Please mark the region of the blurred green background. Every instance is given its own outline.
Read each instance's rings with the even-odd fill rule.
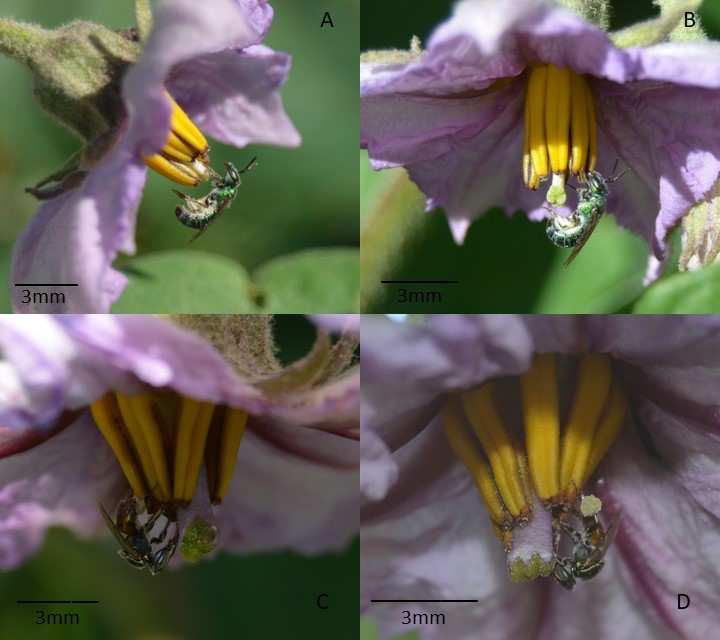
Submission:
[[[359,0],[306,1],[274,0],[275,18],[265,44],[293,55],[292,71],[282,93],[286,110],[303,137],[303,145],[294,150],[255,145],[241,150],[211,140],[213,165],[219,169],[226,159],[243,166],[252,155],[258,155],[259,167],[247,176],[232,208],[198,240],[189,245],[193,232],[179,224],[173,212],[178,200],[170,189],[178,186],[150,171],[137,222],[138,259],[119,259],[115,264],[128,268],[132,285],[114,310],[120,312],[221,311],[344,312],[356,310],[358,278],[357,151],[358,111],[357,61],[359,32]],[[22,190],[59,168],[78,147],[76,139],[44,113],[32,99],[30,72],[18,63],[0,56],[0,81],[4,98],[0,103],[0,267],[2,282],[8,281],[11,250],[15,240],[37,209],[37,202]],[[51,28],[78,18],[96,21],[118,29],[134,25],[134,0],[3,0],[0,14]],[[0,285],[0,311],[9,311],[8,292]],[[320,28],[325,10],[330,12],[336,28]]]
[[[360,154],[361,192],[361,229],[362,257],[361,310],[369,312],[464,312],[603,313],[628,312],[667,313],[720,312],[720,269],[716,266],[688,274],[674,273],[673,267],[661,281],[644,291],[642,283],[649,250],[642,239],[616,226],[613,216],[605,216],[581,254],[568,269],[562,265],[569,252],[553,247],[545,238],[544,225],[529,222],[521,211],[510,216],[495,208],[473,223],[461,248],[454,244],[442,209],[424,214],[422,194],[397,171],[373,172],[369,167],[365,151]],[[407,49],[411,36],[418,35],[424,43],[436,25],[449,15],[452,1],[418,3],[411,0],[363,0],[361,22],[361,50],[396,48]],[[611,29],[617,29],[658,14],[651,0],[629,2],[613,1]],[[700,9],[705,29],[714,40],[720,36],[720,0],[706,0]],[[431,279],[460,280],[460,284],[415,286],[379,284],[381,279],[396,280]],[[443,297],[438,303],[433,291]]]
[[[283,552],[240,556],[223,553],[209,561],[152,576],[134,569],[116,555],[117,545],[109,534],[102,540],[82,541],[64,529],[53,529],[40,551],[16,571],[0,574],[0,639],[7,640],[22,638],[42,638],[84,640],[206,640],[218,638],[300,640],[356,640],[358,636],[359,566],[359,544],[355,542],[342,552],[309,557]],[[276,317],[275,329],[281,360],[289,362],[306,354],[314,339],[314,330],[306,318],[286,315]],[[79,612],[80,624],[35,624],[37,609],[56,613]],[[18,605],[15,600],[100,600],[98,605]],[[316,605],[317,595],[329,593],[328,610],[320,610]]]

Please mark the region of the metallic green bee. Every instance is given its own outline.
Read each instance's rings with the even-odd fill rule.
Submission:
[[[546,229],[546,235],[551,242],[560,248],[573,248],[572,252],[563,265],[568,266],[582,250],[606,209],[606,204],[609,193],[608,184],[617,181],[625,173],[606,179],[598,171],[589,171],[586,176],[584,182],[586,186],[578,190],[578,205],[575,211],[569,216],[565,217],[554,214],[550,217]]]
[[[190,241],[197,239],[208,227],[211,223],[218,219],[220,215],[234,200],[241,184],[240,175],[256,167],[256,157],[252,159],[240,172],[231,162],[225,163],[226,173],[223,178],[214,172],[212,177],[213,189],[203,198],[197,199],[176,190],[172,190],[183,200],[183,205],[176,207],[175,212],[176,216],[181,223],[191,228],[200,230]]]

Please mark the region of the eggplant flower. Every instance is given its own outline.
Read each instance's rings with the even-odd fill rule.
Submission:
[[[380,317],[363,317],[361,485],[365,500],[361,512],[362,606],[380,624],[383,639],[409,629],[405,606],[369,602],[374,599],[436,601],[412,606],[411,623],[445,616],[443,625],[421,625],[422,639],[523,638],[703,638],[715,634],[720,606],[720,568],[712,560],[720,550],[720,391],[720,319],[711,317],[445,316],[395,323]],[[474,603],[442,604],[442,600],[478,600]]]
[[[340,548],[357,533],[359,369],[354,363],[358,337],[345,333],[334,343],[326,332],[318,331],[315,344],[305,357],[285,367],[277,360],[270,316],[192,316],[169,319],[137,316],[37,316],[21,321],[10,315],[0,319],[0,464],[0,569],[16,567],[40,546],[48,526],[66,526],[85,538],[100,533],[106,524],[117,537],[124,559],[155,574],[167,564],[178,547],[185,560],[194,561],[218,548],[237,553],[286,548],[310,554]]]
[[[12,282],[79,284],[66,301],[43,305],[43,312],[105,312],[120,295],[128,280],[111,266],[118,253],[134,254],[135,221],[148,167],[180,185],[193,186],[217,176],[210,166],[210,148],[203,132],[238,148],[253,143],[295,147],[301,138],[285,113],[278,90],[284,84],[290,68],[290,57],[261,44],[270,26],[274,12],[266,0],[213,0],[201,3],[190,0],[160,0],[151,17],[146,0],[137,0],[139,29],[118,33],[93,23],[77,22],[53,31],[0,19],[0,51],[27,64],[34,74],[35,92],[43,107],[83,140],[83,148],[61,170],[27,190],[44,202],[14,247]],[[34,312],[33,303],[23,303],[15,290],[15,311]]]
[[[565,190],[571,177],[583,185],[595,171],[610,181],[614,165],[625,173],[611,187],[607,208],[621,224],[645,238],[659,260],[666,256],[667,234],[695,204],[709,197],[720,171],[720,45],[706,41],[661,42],[683,17],[682,12],[612,35],[570,11],[546,0],[520,0],[510,3],[491,0],[464,0],[456,5],[453,16],[436,28],[423,51],[416,42],[411,52],[370,52],[361,59],[361,146],[367,149],[375,170],[403,166],[427,197],[427,208],[444,207],[456,243],[461,244],[472,221],[491,207],[504,206],[508,213],[524,208],[531,220],[562,220],[574,195]],[[619,46],[639,41],[650,32],[658,35],[646,46]],[[573,3],[593,5],[608,4],[597,2]]]

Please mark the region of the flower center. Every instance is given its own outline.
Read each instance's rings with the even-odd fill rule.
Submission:
[[[594,102],[591,90],[585,78],[569,69],[556,67],[552,65],[536,65],[530,69],[525,105],[525,129],[523,153],[523,178],[527,187],[534,190],[552,174],[552,181],[546,195],[547,203],[562,206],[566,202],[565,185],[568,172],[581,178],[595,167],[597,156],[597,131]]]
[[[203,134],[189,117],[169,94],[165,94],[172,104],[171,129],[164,147],[159,153],[143,158],[147,166],[169,179],[180,184],[188,186],[195,186],[211,177],[211,170],[209,166],[209,146]]]
[[[245,430],[248,414],[242,410],[169,394],[144,393],[132,396],[119,393],[108,393],[90,406],[96,424],[114,453],[135,496],[142,499],[150,495],[162,503],[188,504],[193,500],[203,459],[206,465],[208,485],[211,501],[217,505],[223,500],[229,488],[241,439]]]
[[[443,415],[444,428],[452,449],[471,474],[490,515],[496,533],[503,543],[508,556],[510,573],[514,579],[531,579],[550,573],[557,558],[557,541],[548,549],[551,531],[567,525],[568,517],[579,514],[583,488],[618,435],[627,410],[627,399],[618,381],[613,379],[610,359],[606,355],[592,354],[583,356],[575,369],[575,389],[562,430],[557,362],[553,354],[542,354],[535,357],[529,370],[520,377],[523,434],[513,437],[496,409],[497,386],[492,382],[466,392],[446,405]],[[524,435],[524,451],[520,443]],[[537,540],[546,546],[537,546]]]

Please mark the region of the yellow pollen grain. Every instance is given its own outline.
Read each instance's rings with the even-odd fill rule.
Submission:
[[[120,418],[117,406],[111,394],[105,394],[103,397],[91,404],[91,413],[98,428],[108,443],[117,459],[134,495],[142,499],[148,494],[140,472],[134,460],[133,456],[123,435],[118,427],[117,422]]]
[[[201,404],[199,401],[182,395],[179,421],[176,440],[174,467],[173,494],[174,499],[181,500],[184,495],[185,480],[187,475],[193,429],[198,416]]]
[[[501,525],[507,518],[505,509],[488,466],[480,456],[471,438],[466,432],[463,426],[458,407],[448,403],[443,412],[442,417],[444,429],[451,448],[472,476],[480,495],[488,510],[492,521],[497,525]]]
[[[128,396],[120,393],[116,393],[116,397],[121,416],[130,436],[134,448],[140,461],[141,466],[150,491],[157,499],[162,501],[166,500],[169,496],[165,496],[157,478],[151,454],[142,429],[135,416],[129,402]]]
[[[183,500],[189,502],[191,501],[196,489],[200,469],[208,433],[214,409],[214,405],[206,402],[202,402],[193,430],[190,453],[187,470],[187,474],[184,483]]]
[[[548,158],[545,125],[545,105],[548,70],[547,64],[531,68],[528,84],[526,99],[525,127],[529,130],[529,148],[534,170],[538,177],[538,181],[548,176]]]
[[[570,171],[576,175],[585,170],[589,154],[589,131],[590,127],[588,102],[590,97],[586,81],[581,75],[574,73],[571,76],[571,112],[571,128],[572,148],[570,162]]]
[[[225,412],[220,445],[219,458],[219,463],[217,487],[212,498],[213,503],[220,503],[224,498],[229,488],[234,470],[240,443],[245,431],[248,418],[248,413],[242,410],[228,407]]]
[[[560,482],[561,490],[569,495],[582,487],[572,484],[573,471],[580,450],[591,446],[593,435],[599,418],[607,398],[611,382],[611,369],[609,357],[601,354],[590,354],[583,357],[579,365],[575,393],[567,425],[563,436],[560,472]]]
[[[488,383],[479,388],[466,392],[461,396],[465,413],[489,460],[498,489],[509,511],[514,517],[529,513],[529,508],[522,489],[515,448],[502,422],[495,409],[492,397],[492,385]]]
[[[555,357],[551,354],[542,354],[535,357],[529,370],[521,376],[521,380],[526,446],[530,471],[538,497],[543,500],[548,500],[559,493],[559,437],[560,432],[557,385],[556,380]]]
[[[615,440],[623,423],[628,407],[627,399],[623,391],[617,384],[613,384],[607,408],[594,436],[588,462],[585,469],[574,468],[574,477],[576,470],[579,481],[583,484],[588,480]]]
[[[152,411],[151,402],[152,398],[150,394],[143,393],[128,397],[129,403],[140,427],[145,437],[145,441],[148,446],[153,464],[162,493],[167,499],[172,495],[167,460],[163,444],[160,427]]]
[[[565,175],[568,169],[569,157],[571,86],[571,71],[566,68],[559,68],[553,65],[547,65],[547,82],[545,114],[547,145],[551,169],[554,174]]]

